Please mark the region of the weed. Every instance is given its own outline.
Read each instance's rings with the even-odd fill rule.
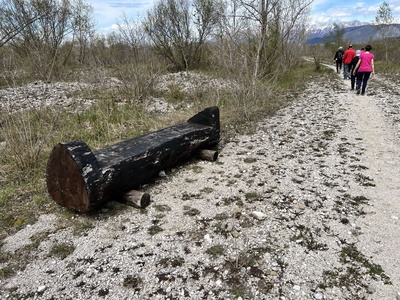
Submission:
[[[86,232],[90,229],[94,228],[94,226],[92,222],[88,220],[80,220],[82,221],[78,221],[74,222],[73,227],[73,235],[78,236],[82,233]]]
[[[48,256],[53,257],[53,256],[58,257],[62,259],[64,259],[75,251],[75,246],[69,243],[60,243],[52,246],[48,255]]]
[[[215,216],[215,220],[219,220],[220,221],[228,219],[229,217],[228,213],[224,212],[219,214],[218,214]]]
[[[225,250],[224,246],[220,245],[214,245],[216,246],[212,246],[206,250],[206,253],[212,257],[212,258],[216,258],[225,254]]]
[[[129,275],[125,277],[123,282],[123,286],[127,288],[136,289],[142,284],[142,279],[140,277],[132,275]]]
[[[262,200],[260,196],[257,192],[247,192],[246,191],[245,196],[246,201],[251,202],[255,201],[259,201]]]
[[[190,206],[183,206],[184,214],[184,215],[191,216],[195,216],[200,214],[200,211],[199,210],[195,208],[191,208]]]
[[[203,193],[209,194],[213,192],[214,190],[215,189],[208,187],[206,187],[202,189],[201,188],[200,192]]]
[[[148,232],[150,235],[154,235],[158,233],[163,231],[163,230],[160,226],[156,225],[153,225],[149,227]]]
[[[171,103],[180,103],[184,101],[185,97],[185,93],[181,91],[179,85],[175,84],[171,84],[168,86],[168,90],[169,90],[166,94],[166,100]]]
[[[257,162],[257,158],[251,157],[247,157],[242,160],[246,163],[253,163]]]
[[[363,186],[370,186],[372,187],[377,186],[373,183],[373,179],[369,178],[369,177],[364,175],[360,173],[359,173],[355,175],[356,182]]]
[[[203,171],[203,167],[197,165],[193,165],[192,167],[192,171],[197,174],[201,173]]]
[[[158,204],[160,205],[154,205],[154,209],[157,211],[162,212],[166,212],[171,211],[171,209],[168,205],[164,205]]]

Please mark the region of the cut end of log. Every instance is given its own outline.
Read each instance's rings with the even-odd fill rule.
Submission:
[[[90,154],[93,155],[87,145],[81,141],[67,144],[60,143],[55,146],[50,155],[47,165],[47,175],[46,179],[48,191],[55,202],[61,206],[76,210],[80,212],[87,212],[97,205],[91,201],[92,196],[88,188],[88,174],[98,171],[93,162],[90,164],[86,163],[91,159]],[[79,159],[73,154],[78,153]]]

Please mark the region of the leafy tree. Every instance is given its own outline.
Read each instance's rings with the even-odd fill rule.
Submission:
[[[384,1],[382,5],[378,8],[377,14],[375,18],[375,23],[378,27],[378,29],[383,41],[385,50],[385,60],[388,61],[388,42],[390,30],[390,26],[392,23],[394,19],[391,8],[390,7],[388,3]]]

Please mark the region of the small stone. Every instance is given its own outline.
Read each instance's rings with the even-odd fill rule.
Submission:
[[[38,293],[42,293],[48,288],[44,285],[40,286],[39,286],[37,290]]]
[[[370,294],[372,294],[376,292],[376,288],[372,285],[370,284],[368,287],[367,292]]]
[[[400,292],[398,292],[397,291],[396,300],[400,300]]]
[[[266,219],[267,215],[261,212],[257,211],[253,211],[251,214],[254,218],[258,220],[262,220]]]
[[[293,290],[298,291],[300,291],[301,287],[298,285],[294,285],[293,288]]]
[[[238,238],[240,235],[240,233],[235,230],[231,232],[231,234],[234,238]]]
[[[261,259],[257,260],[257,263],[260,265],[264,265],[265,264],[265,260],[264,259]]]
[[[292,181],[296,183],[301,183],[305,180],[304,179],[298,176],[296,176],[292,178]]]
[[[160,176],[158,177],[167,177],[167,176],[164,170],[161,170],[158,175]]]
[[[314,294],[314,298],[317,300],[323,300],[324,299],[324,295],[322,293],[318,292],[319,293]]]
[[[212,239],[209,234],[207,234],[204,236],[204,240],[208,243],[211,244],[212,243]]]

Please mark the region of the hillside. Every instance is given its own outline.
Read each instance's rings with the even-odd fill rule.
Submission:
[[[365,43],[372,39],[373,40],[377,40],[381,39],[381,35],[379,32],[379,28],[375,25],[368,24],[366,25],[350,26],[344,28],[344,39],[352,42],[353,43]],[[312,28],[308,31],[306,43],[311,44],[324,43],[328,41],[332,41],[334,40],[330,37],[333,27],[329,26],[330,27],[316,28]],[[388,37],[400,37],[400,24],[392,24],[388,33]]]

